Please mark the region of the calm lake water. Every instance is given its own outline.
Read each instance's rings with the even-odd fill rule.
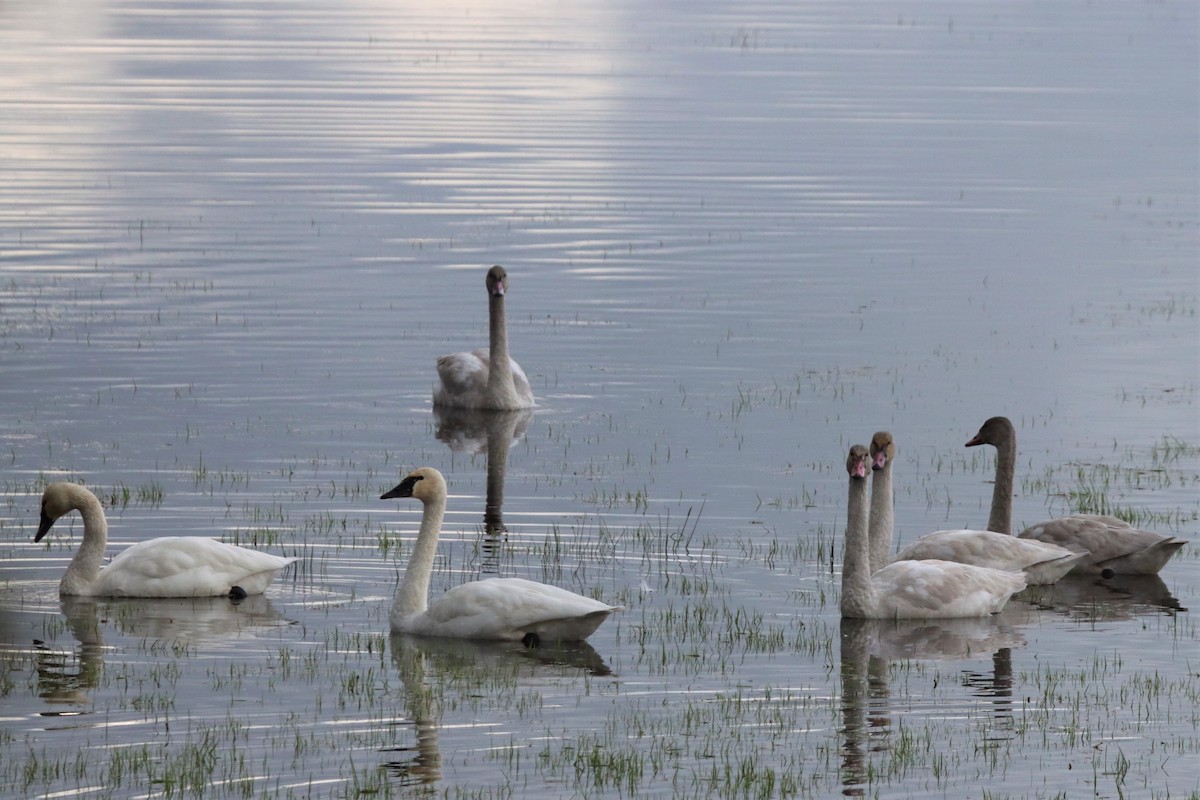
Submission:
[[[838,611],[847,447],[887,428],[897,437],[896,537],[901,544],[936,528],[985,525],[995,453],[962,447],[989,415],[1008,414],[1018,427],[1017,525],[1076,510],[1113,509],[1153,530],[1194,539],[1200,526],[1200,8],[1194,3],[433,3],[97,2],[71,7],[18,1],[0,9],[0,435],[4,506],[1,512],[0,790],[5,797],[387,797],[423,790],[452,798],[689,796],[1188,797],[1200,796],[1200,634],[1190,610],[1200,597],[1200,546],[1190,545],[1155,580],[1069,581],[1021,596],[999,619],[900,625],[842,623]],[[532,577],[626,605],[582,647],[544,650],[389,638],[386,611],[420,519],[417,504],[376,499],[419,464],[442,469],[452,492],[432,592],[488,573]],[[34,546],[41,488],[59,478],[87,483],[109,502],[110,553],[152,535],[211,535],[302,558],[262,597],[229,601],[59,601],[56,584],[80,539],[78,516]],[[510,270],[509,338],[539,397],[538,410],[485,428],[435,418],[430,405],[434,358],[487,340],[484,270],[495,262]],[[489,538],[483,508],[502,493],[504,532]]]

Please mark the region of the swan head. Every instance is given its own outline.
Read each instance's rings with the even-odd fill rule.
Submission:
[[[485,280],[486,285],[489,295],[493,297],[503,297],[507,290],[507,274],[505,269],[501,265],[496,265],[491,267],[487,273]]]
[[[865,479],[868,471],[867,466],[871,459],[868,448],[860,444],[851,446],[846,465],[848,473],[852,479]]]
[[[446,484],[443,476],[437,469],[430,467],[422,467],[415,470],[403,479],[401,483],[382,495],[380,499],[407,498],[414,498],[426,503],[440,498],[444,499],[446,494]]]
[[[873,436],[869,448],[869,453],[872,460],[872,470],[883,470],[888,463],[892,461],[896,454],[896,449],[892,434],[886,431],[878,431]]]
[[[34,538],[34,542],[39,542],[49,531],[53,525],[58,519],[79,507],[78,494],[82,488],[68,482],[56,482],[46,487],[42,497],[39,528]]]
[[[995,416],[987,420],[979,430],[975,437],[968,441],[964,446],[971,447],[986,444],[996,446],[1011,439],[1014,433],[1013,425],[1008,418],[1001,416]]]

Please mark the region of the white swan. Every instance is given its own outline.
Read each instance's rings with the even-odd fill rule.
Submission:
[[[842,579],[841,610],[842,617],[912,619],[986,616],[1001,610],[1011,595],[1023,589],[1026,584],[1023,574],[939,560],[894,561],[872,574],[869,569],[870,547],[868,525],[868,504],[866,474],[869,452],[862,444],[851,447],[847,463],[849,490],[845,556]]]
[[[1066,574],[1083,556],[1061,547],[1031,540],[1024,540],[993,532],[963,529],[938,531],[921,537],[904,548],[891,561],[937,559],[1003,570],[1023,572],[1028,585],[1052,584]],[[891,485],[891,466],[897,451],[891,432],[881,431],[874,434],[870,447],[873,471],[870,520],[871,562],[873,571],[888,562],[893,530],[893,497]]]
[[[423,513],[417,539],[390,613],[390,625],[393,632],[417,635],[459,638],[522,641],[532,645],[545,641],[576,641],[585,639],[598,628],[617,607],[552,586],[519,578],[495,578],[470,582],[454,587],[432,603],[428,603],[428,590],[435,553],[446,506],[447,488],[443,476],[434,468],[422,467],[409,474],[399,485],[382,495],[381,499],[413,497],[423,502]]]
[[[202,537],[163,537],[139,542],[123,550],[107,566],[101,567],[107,541],[107,523],[102,505],[91,491],[76,484],[61,482],[49,485],[43,493],[40,524],[34,542],[40,541],[58,519],[74,510],[80,511],[84,527],[82,542],[60,582],[60,594],[70,596],[133,597],[198,597],[228,595],[240,597],[262,593],[281,570],[297,559],[276,556]]]
[[[1186,544],[1185,540],[1136,529],[1127,522],[1108,515],[1077,514],[1039,523],[1022,531],[1018,538],[1054,544],[1087,556],[1074,565],[1073,572],[1130,575],[1156,575],[1172,556]],[[976,435],[966,443],[967,447],[989,444],[997,448],[996,476],[988,525],[990,530],[1008,534],[1012,533],[1012,503],[1016,453],[1016,434],[1012,424],[1006,417],[998,416],[987,420]]]
[[[504,300],[507,289],[507,274],[503,267],[496,265],[487,272],[485,281],[489,297],[489,349],[456,353],[440,357],[437,361],[438,381],[433,394],[433,406],[493,410],[511,410],[534,407],[535,403],[533,392],[525,372],[509,355],[504,305]]]

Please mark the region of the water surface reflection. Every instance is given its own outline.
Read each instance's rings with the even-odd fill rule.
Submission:
[[[19,3],[0,10],[0,108],[7,161],[0,175],[0,442],[6,466],[0,538],[0,639],[28,680],[5,683],[7,745],[0,742],[0,783],[23,797],[79,793],[78,770],[104,775],[118,753],[153,750],[107,792],[141,794],[196,742],[218,740],[205,792],[371,793],[394,741],[400,665],[388,660],[387,611],[406,548],[393,523],[416,513],[372,502],[403,462],[437,466],[469,500],[449,518],[483,524],[483,540],[447,535],[439,545],[437,592],[482,570],[518,574],[621,600],[629,610],[591,640],[621,679],[608,684],[599,665],[535,665],[526,653],[423,654],[428,705],[418,692],[405,716],[428,718],[443,758],[424,763],[438,793],[830,795],[840,790],[926,794],[935,781],[927,765],[861,774],[897,753],[902,731],[932,743],[932,758],[955,759],[937,792],[1083,796],[1129,793],[1133,779],[1181,797],[1200,790],[1191,707],[1197,548],[1188,546],[1155,585],[1064,584],[1010,605],[1000,620],[1018,639],[901,630],[846,638],[845,732],[821,735],[844,709],[828,689],[839,658],[836,573],[844,486],[826,467],[861,431],[892,429],[908,443],[894,509],[899,533],[979,525],[994,471],[989,458],[962,452],[963,434],[990,413],[1008,413],[1020,427],[1022,468],[1013,517],[1036,521],[1101,493],[1160,532],[1195,538],[1200,344],[1197,326],[1200,6],[1193,2],[1083,4],[891,2],[520,4],[338,2],[205,4],[95,1],[64,15],[54,4]],[[29,546],[39,486],[54,475],[167,498],[159,515],[126,515],[118,545],[169,533],[277,542],[303,559],[257,621],[221,618],[229,609],[165,609],[141,620],[134,606],[98,604],[96,633],[69,634],[55,590],[70,549]],[[459,308],[494,262],[521,271],[522,310],[508,320],[542,407],[511,430],[431,419],[430,386],[436,356],[478,345],[483,329]],[[549,732],[537,757],[497,767],[497,739],[517,726]],[[100,708],[105,727],[47,731],[41,711]],[[610,761],[577,759],[576,733],[597,753],[662,770],[615,785]],[[1092,672],[1101,663],[1101,680],[1076,692],[1053,678]],[[1047,699],[1012,722],[1011,695]]]
[[[414,637],[393,633],[390,639],[392,660],[403,684],[405,714],[415,733],[415,745],[385,748],[381,752],[392,754],[383,766],[404,785],[437,783],[443,776],[439,734],[447,706],[458,707],[470,694],[488,698],[509,694],[518,686],[545,686],[552,682],[581,680],[585,676],[600,677],[611,676],[612,672],[597,651],[586,642],[558,642],[536,647],[527,647],[519,642],[479,642],[470,640]],[[535,733],[512,731],[519,747],[526,746]]]
[[[842,619],[840,628],[842,711],[842,795],[855,797],[872,795],[879,791],[878,783],[888,781],[891,773],[888,763],[895,747],[893,723],[912,726],[914,715],[936,716],[959,714],[970,717],[985,713],[990,719],[987,726],[1005,727],[1012,723],[1013,650],[1025,646],[1025,637],[1007,621],[995,616],[984,618],[928,620],[872,620]],[[964,668],[959,685],[987,704],[972,702],[965,696],[942,697],[954,687],[939,687],[937,680],[927,692],[916,692],[907,682],[903,695],[893,698],[889,686],[890,667],[900,661],[974,661],[991,656],[991,673]]]

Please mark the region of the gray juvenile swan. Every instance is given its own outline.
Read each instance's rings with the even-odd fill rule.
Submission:
[[[446,505],[447,489],[443,475],[432,467],[422,467],[412,472],[398,485],[382,495],[380,499],[413,498],[423,502],[423,512],[417,539],[390,612],[390,627],[393,632],[416,635],[471,639],[522,641],[532,645],[548,641],[582,641],[593,633],[618,607],[553,586],[518,578],[494,578],[470,582],[453,587],[430,604],[428,597],[430,578]]]
[[[1186,544],[1185,540],[1136,529],[1125,521],[1108,515],[1076,514],[1039,523],[1027,528],[1018,535],[1021,539],[1035,540],[1056,545],[1087,556],[1074,565],[1072,572],[1107,575],[1156,575],[1172,556]],[[1012,503],[1016,453],[1016,434],[1012,423],[1006,417],[998,416],[987,420],[976,435],[966,443],[967,447],[989,444],[997,449],[996,476],[988,525],[989,530],[1007,534],[1012,534]]]
[[[533,407],[536,402],[527,376],[518,363],[509,356],[504,303],[508,283],[507,274],[502,266],[490,267],[485,280],[489,301],[489,348],[444,355],[437,360],[438,381],[433,392],[434,407],[462,408],[488,410],[513,410]]]
[[[939,531],[922,536],[902,549],[892,561],[937,559],[1005,570],[1023,572],[1029,585],[1052,584],[1069,572],[1084,556],[1053,544],[1021,539],[988,531],[963,529]],[[873,435],[870,451],[874,473],[871,497],[870,535],[872,568],[877,569],[888,562],[888,553],[892,539],[893,505],[891,474],[896,448],[892,433],[881,431]]]
[[[903,619],[980,617],[999,612],[1013,594],[1025,588],[1026,582],[1021,572],[1010,572],[941,560],[894,561],[871,574],[868,522],[869,506],[866,473],[870,458],[868,449],[860,444],[851,448],[846,464],[849,480],[848,512],[840,607],[842,618],[883,619]]]
[[[107,523],[102,505],[91,491],[76,484],[60,482],[49,485],[43,493],[40,524],[34,542],[40,541],[58,519],[74,510],[80,511],[84,524],[83,540],[60,583],[60,595],[72,596],[172,598],[230,595],[237,597],[262,593],[282,569],[297,559],[276,556],[202,537],[162,537],[139,542],[122,551],[106,566],[101,566],[107,541]]]

